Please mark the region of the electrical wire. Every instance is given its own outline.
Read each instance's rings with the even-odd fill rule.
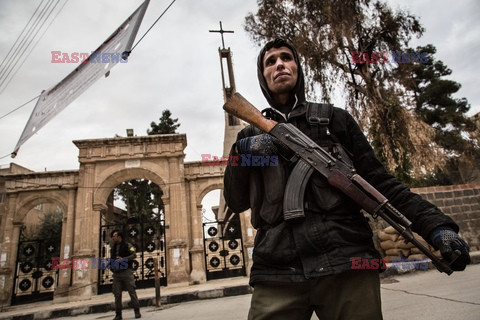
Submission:
[[[32,25],[30,25],[26,34],[22,39],[12,55],[9,60],[2,73],[0,73],[0,81],[1,79],[0,86],[1,87],[15,66],[18,61],[17,58],[20,54],[20,58],[21,56],[20,51],[24,49],[25,44],[26,44],[30,37],[36,29],[38,25],[45,13],[47,8],[52,4],[54,0],[49,0],[45,7],[42,8],[40,13],[35,19]],[[13,68],[11,66],[13,62]]]
[[[136,43],[132,48],[130,51],[131,53],[135,48],[142,40],[146,35],[154,26],[162,17],[169,9],[173,4],[176,0],[173,0],[170,4],[162,13],[155,21],[150,27],[142,36]]]
[[[5,62],[12,51],[15,47],[17,43],[27,27],[28,26],[42,4],[45,0],[42,0],[42,1],[36,9],[35,11],[21,32],[5,57],[0,64],[0,68],[2,68],[3,67]],[[3,74],[2,69],[0,69],[0,80],[2,75]]]
[[[0,94],[3,93],[3,92],[13,79],[18,72],[22,67],[26,61],[33,51],[37,46],[40,41],[44,36],[57,17],[63,9],[68,1],[69,0],[65,0],[65,1],[62,6],[50,22],[36,42],[32,47],[31,49],[25,57],[22,62],[16,70],[6,85],[1,89]],[[55,8],[58,4],[58,1],[55,6]]]
[[[62,10],[68,1],[66,0],[60,9],[37,41],[21,64],[5,87],[0,91],[0,95],[3,91],[23,65],[26,60],[41,39],[42,39],[46,32],[50,27],[53,22]],[[166,13],[176,0],[173,0],[169,5],[142,36],[136,43],[132,48],[130,52],[135,48],[146,35],[162,17]],[[27,24],[22,31],[7,55],[2,62],[0,66],[3,66],[5,61],[10,54],[12,50],[15,46],[27,27],[28,26],[42,4],[46,0],[42,0],[42,1],[39,5],[30,19]],[[16,108],[4,115],[0,117],[0,120],[12,113],[18,110],[30,102],[39,97],[39,95],[31,100],[24,104]],[[0,69],[0,81],[3,75],[6,71]],[[11,154],[0,158],[1,159],[5,158]],[[55,5],[55,8],[58,4],[58,1]],[[8,65],[11,63],[9,61]],[[1,83],[0,86],[1,89]]]
[[[31,44],[52,14],[55,9],[60,1],[59,0],[54,4],[52,8],[50,8],[55,0],[51,0],[44,9],[40,15],[40,18],[38,19],[33,27],[34,29],[30,34],[34,34],[30,39],[30,35],[25,40],[25,41],[19,50],[22,50],[18,58],[8,72],[2,82],[0,82],[0,88],[4,88],[0,91],[0,95],[2,93],[11,81],[16,73],[16,71],[4,86],[5,82],[8,78],[10,74],[15,68],[20,60],[24,57],[25,53]],[[18,50],[17,53],[15,56],[18,56]],[[26,40],[28,43],[25,44]]]
[[[20,109],[26,105],[39,97],[41,96],[39,95],[38,95],[27,102],[16,108],[5,114],[1,116],[0,115],[0,119],[2,119],[14,112]]]

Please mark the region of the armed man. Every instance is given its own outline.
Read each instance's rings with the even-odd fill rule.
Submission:
[[[257,72],[262,92],[271,107],[262,111],[267,119],[258,120],[251,112],[235,113],[236,104],[242,103],[237,96],[225,105],[226,110],[255,125],[251,125],[240,131],[230,153],[231,158],[247,154],[259,156],[279,155],[278,165],[258,167],[227,165],[224,181],[224,194],[227,205],[236,214],[251,208],[252,224],[257,231],[254,247],[250,283],[254,288],[248,319],[298,320],[311,318],[314,311],[320,319],[382,320],[379,271],[352,269],[352,257],[377,261],[382,257],[374,248],[371,229],[361,210],[383,217],[408,239],[418,245],[412,237],[410,229],[419,234],[435,248],[439,249],[445,261],[428,254],[441,272],[463,271],[470,262],[469,247],[458,235],[459,226],[433,205],[410,191],[386,171],[352,116],[342,109],[329,105],[307,102],[305,97],[304,76],[297,51],[287,40],[277,39],[267,43],[260,52],[257,63]]]

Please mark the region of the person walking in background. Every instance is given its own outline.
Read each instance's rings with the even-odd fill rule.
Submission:
[[[111,259],[110,264],[113,275],[113,280],[112,289],[115,299],[115,307],[116,315],[114,320],[122,320],[122,292],[124,288],[129,293],[133,307],[134,307],[135,318],[141,318],[139,301],[135,289],[135,281],[132,269],[131,268],[131,261],[136,258],[136,251],[134,247],[125,241],[122,232],[119,230],[114,230],[111,234],[111,240],[112,244],[110,254]]]

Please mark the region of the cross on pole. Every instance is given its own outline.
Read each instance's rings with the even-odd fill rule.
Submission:
[[[222,26],[222,22],[220,20],[220,30],[209,30],[209,32],[216,32],[221,34],[222,42],[222,49],[225,49],[224,40],[223,34],[226,33],[234,33],[234,31],[229,31],[223,30]]]

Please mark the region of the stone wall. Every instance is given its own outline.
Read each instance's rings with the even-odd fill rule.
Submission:
[[[468,243],[472,251],[476,251],[480,250],[480,184],[465,184],[463,185],[441,186],[421,188],[415,188],[411,191],[418,194],[438,207],[446,214],[452,218],[460,227],[460,234]],[[385,222],[378,219],[372,222],[372,226],[374,230],[376,246],[380,250],[382,254],[388,257],[397,256],[414,259],[418,258],[418,250],[410,244],[405,244],[403,240],[393,228],[389,228]]]

